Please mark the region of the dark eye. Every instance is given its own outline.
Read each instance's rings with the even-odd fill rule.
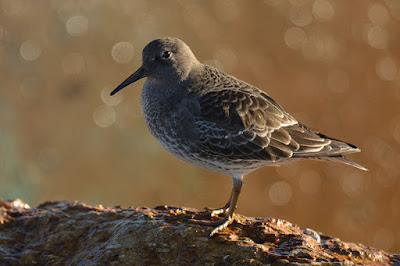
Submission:
[[[164,59],[167,59],[171,57],[172,53],[171,52],[166,50],[167,51],[162,52],[161,56],[163,60]]]

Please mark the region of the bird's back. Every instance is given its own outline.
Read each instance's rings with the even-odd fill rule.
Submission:
[[[195,116],[195,126],[199,134],[199,147],[206,149],[209,154],[218,154],[221,160],[228,162],[247,161],[264,165],[284,161],[291,158],[309,158],[343,162],[361,169],[366,169],[342,155],[361,151],[356,147],[348,143],[332,138],[315,131],[300,123],[290,115],[266,93],[251,85],[209,66],[204,66],[204,71],[190,82],[188,88],[189,93],[196,96],[200,110]]]

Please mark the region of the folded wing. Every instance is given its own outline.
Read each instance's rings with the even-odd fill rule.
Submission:
[[[256,160],[268,160],[276,162],[289,158],[303,158],[326,159],[343,162],[362,169],[363,167],[341,155],[360,151],[353,145],[328,137],[301,124],[289,114],[269,96],[260,90],[231,76],[225,74],[208,66],[208,73],[211,77],[207,79],[207,87],[214,89],[203,90],[198,99],[200,113],[196,119],[196,125],[201,133],[201,139],[205,148],[218,154],[222,154],[231,160],[241,159]],[[210,80],[215,83],[210,85]]]

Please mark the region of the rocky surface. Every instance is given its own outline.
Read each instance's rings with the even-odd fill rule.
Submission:
[[[29,265],[33,264],[48,265],[157,265],[162,264],[185,265],[229,265],[242,264],[300,265],[304,264],[325,265],[379,265],[400,264],[400,255],[392,254],[356,243],[348,243],[309,229],[304,230],[286,221],[275,219],[248,218],[237,214],[236,221],[226,230],[210,239],[208,235],[213,228],[187,223],[187,219],[210,219],[210,214],[192,209],[168,206],[132,208],[92,206],[77,202],[46,202],[33,209],[20,200],[8,201],[0,201],[0,265]]]

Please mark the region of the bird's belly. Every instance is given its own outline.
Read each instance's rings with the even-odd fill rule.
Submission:
[[[150,109],[143,108],[144,119],[151,133],[160,144],[168,151],[176,157],[182,160],[201,167],[225,174],[232,177],[241,176],[249,173],[259,168],[268,164],[268,161],[237,160],[225,158],[221,155],[211,153],[202,146],[200,142],[193,133],[188,133],[190,130],[187,119],[182,119],[172,112],[168,112],[165,110],[159,110],[158,108]]]

